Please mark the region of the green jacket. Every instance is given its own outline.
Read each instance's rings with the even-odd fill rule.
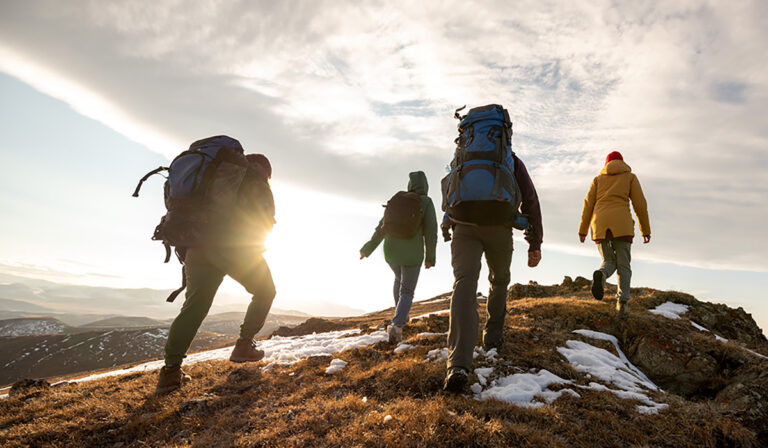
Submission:
[[[432,200],[427,196],[428,190],[428,183],[425,173],[421,171],[409,173],[408,191],[412,191],[420,194],[422,199],[423,217],[422,224],[415,236],[410,239],[403,239],[385,235],[382,230],[383,218],[379,223],[371,239],[362,247],[361,252],[368,257],[384,239],[384,253],[386,262],[391,265],[402,266],[419,266],[425,258],[425,246],[426,248],[426,261],[432,265],[435,265],[437,237],[437,222],[435,209]]]

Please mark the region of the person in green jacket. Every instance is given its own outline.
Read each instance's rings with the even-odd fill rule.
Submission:
[[[421,262],[427,270],[435,265],[435,255],[437,240],[437,222],[435,209],[432,200],[427,196],[428,190],[428,184],[425,172],[417,171],[409,174],[408,192],[417,192],[421,197],[422,203],[422,222],[415,236],[409,239],[398,238],[385,234],[383,227],[383,218],[379,223],[372,237],[360,250],[360,259],[368,257],[384,239],[384,251],[385,259],[395,274],[393,292],[396,308],[395,316],[387,330],[390,344],[401,341],[403,328],[407,322],[414,295],[415,289],[419,277]]]

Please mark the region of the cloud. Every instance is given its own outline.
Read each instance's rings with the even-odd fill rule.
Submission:
[[[757,1],[728,5],[711,2],[533,2],[512,7],[506,2],[267,2],[73,2],[33,1],[4,4],[0,16],[0,67],[169,157],[195,138],[225,132],[270,155],[279,178],[298,185],[368,201],[385,199],[411,169],[424,169],[435,184],[452,153],[455,124],[451,111],[458,106],[500,102],[510,109],[515,125],[514,146],[533,174],[543,203],[547,242],[572,245],[584,193],[608,150],[620,149],[639,177],[650,202],[655,252],[668,261],[766,270],[762,255],[768,248],[760,223],[768,220],[768,189],[761,181],[768,166],[768,129],[763,118],[768,91],[763,61],[768,58],[768,5]]]

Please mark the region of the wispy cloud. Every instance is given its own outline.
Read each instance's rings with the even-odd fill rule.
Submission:
[[[3,4],[0,16],[0,69],[18,76],[169,157],[189,141],[207,134],[231,133],[251,148],[270,153],[280,177],[295,184],[368,200],[385,198],[411,168],[425,169],[435,183],[453,151],[454,107],[499,102],[510,108],[515,124],[514,147],[530,167],[544,206],[547,242],[571,246],[583,197],[606,152],[619,148],[640,178],[649,200],[654,234],[654,257],[682,263],[767,270],[762,254],[768,251],[761,224],[768,220],[768,188],[761,181],[768,167],[768,130],[763,116],[768,104],[768,76],[763,65],[768,56],[768,5],[758,1],[727,4],[715,2],[491,2],[219,2],[74,2],[34,1]]]

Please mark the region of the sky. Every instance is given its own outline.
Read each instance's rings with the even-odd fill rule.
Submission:
[[[196,139],[223,133],[240,139],[247,151],[267,153],[273,165],[278,224],[271,236],[267,256],[277,284],[277,308],[313,310],[321,301],[369,311],[391,306],[391,274],[380,252],[361,262],[356,255],[382,215],[381,204],[407,184],[408,171],[425,170],[431,185],[430,196],[440,208],[439,182],[453,153],[455,107],[500,103],[509,109],[514,125],[513,148],[528,167],[541,199],[545,227],[542,265],[535,269],[525,267],[525,241],[518,240],[512,268],[512,282],[558,283],[564,275],[589,277],[600,261],[593,244],[579,244],[576,233],[584,195],[608,152],[618,149],[639,178],[649,203],[653,242],[633,245],[633,285],[686,291],[704,299],[743,307],[767,327],[768,240],[763,229],[768,218],[768,123],[764,112],[768,103],[768,6],[765,2],[639,1],[505,2],[177,1],[65,2],[35,0],[1,2],[0,11],[0,164],[4,169],[0,181],[0,271],[69,283],[124,288],[175,288],[180,279],[178,265],[162,265],[162,247],[148,239],[163,211],[160,178],[147,182],[138,200],[129,196],[142,174],[167,162]],[[417,299],[451,290],[450,246],[440,242],[436,268],[421,273]],[[232,301],[247,302],[243,290],[231,281],[222,286]]]

